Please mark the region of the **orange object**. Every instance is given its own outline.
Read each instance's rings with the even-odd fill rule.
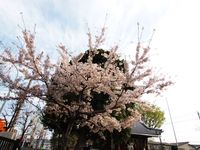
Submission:
[[[6,124],[5,120],[0,118],[0,132],[6,131]]]

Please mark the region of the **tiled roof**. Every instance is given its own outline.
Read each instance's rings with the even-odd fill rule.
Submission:
[[[155,137],[160,136],[163,131],[160,129],[155,129],[147,127],[144,123],[140,122],[136,122],[132,127],[131,132],[132,135],[140,135],[150,137]]]

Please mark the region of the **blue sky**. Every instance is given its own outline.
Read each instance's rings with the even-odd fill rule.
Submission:
[[[44,0],[38,1],[34,0],[30,1],[22,0],[15,1],[7,0],[0,0],[0,40],[5,44],[12,45],[10,41],[15,41],[21,30],[17,25],[23,26],[20,12],[23,12],[23,16],[25,21],[25,26],[31,30],[36,23],[36,36],[37,48],[53,55],[56,53],[56,46],[60,43],[64,44],[74,53],[87,49],[87,28],[89,27],[93,33],[98,32],[105,23],[107,28],[106,34],[107,40],[105,44],[108,48],[119,43],[119,52],[124,56],[134,55],[134,45],[137,41],[137,21],[144,27],[144,32],[143,41],[147,40],[151,35],[154,28],[157,30],[151,45],[151,57],[153,66],[174,80],[177,83],[160,97],[156,98],[153,102],[160,106],[165,112],[167,120],[163,127],[164,132],[162,137],[163,141],[175,142],[166,103],[166,99],[168,100],[170,107],[178,142],[189,141],[193,143],[200,143],[200,121],[197,116],[197,111],[200,111],[200,94],[199,96],[200,74],[199,67],[200,61],[199,57],[200,53],[199,47],[200,21],[198,21],[200,11],[198,7],[200,2],[196,0],[108,0]]]

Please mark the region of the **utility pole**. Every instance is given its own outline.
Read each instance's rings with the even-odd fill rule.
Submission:
[[[178,150],[178,144],[175,130],[172,118],[170,109],[167,98],[166,97],[166,101],[169,114],[172,127],[174,135],[177,148],[177,150]]]

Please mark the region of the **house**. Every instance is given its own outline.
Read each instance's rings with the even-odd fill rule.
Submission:
[[[192,146],[196,148],[196,150],[200,150],[200,144],[196,145],[198,144],[189,144]]]
[[[189,144],[189,142],[179,142],[176,144],[177,143],[164,143],[154,142],[152,141],[148,143],[148,150],[163,150],[161,149],[166,150],[177,150],[177,146],[178,144],[178,150],[200,150],[200,145],[197,145]]]
[[[136,122],[131,128],[131,136],[127,143],[123,143],[119,145],[115,146],[113,146],[114,150],[148,150],[148,138],[153,137],[160,137],[162,132],[164,132],[160,129],[155,129],[147,127],[143,122]],[[107,147],[103,150],[111,149],[108,144]],[[161,148],[159,147],[160,149],[158,150],[161,150]],[[158,145],[160,146],[162,145]]]
[[[178,145],[178,150],[195,150],[197,149],[188,143],[190,142],[181,142],[177,143]]]
[[[132,126],[131,131],[131,137],[129,141],[128,149],[131,150],[148,150],[148,138],[153,137],[160,137],[162,132],[164,132],[160,129],[155,129],[147,127],[143,122],[137,122]]]

